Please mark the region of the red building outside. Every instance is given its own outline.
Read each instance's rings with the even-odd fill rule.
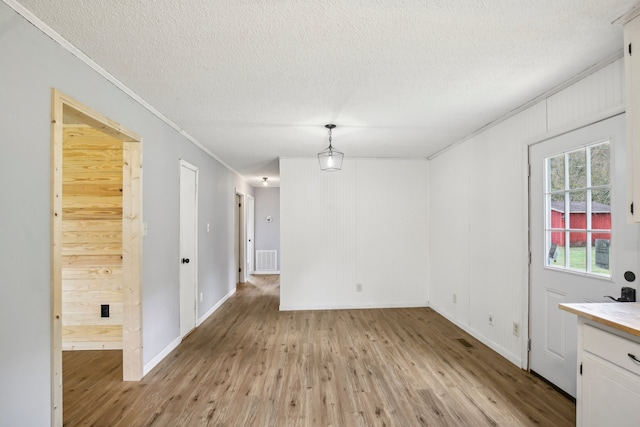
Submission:
[[[592,202],[591,213],[592,211],[592,220],[591,229],[596,230],[607,230],[607,233],[592,233],[591,238],[593,246],[596,239],[610,239],[611,217],[610,206],[596,202]],[[571,229],[586,229],[586,202],[570,202],[570,223],[569,225]],[[551,228],[557,229],[561,229],[565,228],[565,206],[563,201],[552,201],[551,205]],[[570,232],[570,247],[582,247],[586,246],[586,233],[574,232]],[[552,232],[552,242],[561,247],[565,246],[565,232]]]

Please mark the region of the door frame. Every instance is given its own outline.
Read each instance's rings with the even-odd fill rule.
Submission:
[[[51,125],[51,314],[51,388],[52,397],[51,418],[53,426],[63,426],[62,353],[62,194],[63,128],[65,115],[73,117],[123,142],[123,226],[122,230],[123,306],[123,381],[138,381],[143,377],[141,291],[142,261],[142,137],[54,88],[52,92]]]
[[[197,327],[198,323],[198,248],[198,205],[199,191],[198,187],[199,181],[199,168],[183,159],[179,159],[180,175],[180,185],[182,180],[182,168],[184,167],[194,172],[195,174],[195,184],[194,229],[195,227],[194,244],[193,265],[195,270],[193,283],[194,321],[193,328],[184,334],[182,332],[182,300],[180,299],[180,335],[182,340]],[[181,241],[183,237],[181,233],[179,237],[180,252],[182,249]],[[182,295],[182,281],[180,280],[179,288],[180,296]],[[180,198],[180,206],[182,203],[182,191],[181,189]],[[181,229],[182,223],[182,217],[179,218]],[[179,207],[181,212],[182,206]],[[183,257],[181,253],[179,257]]]

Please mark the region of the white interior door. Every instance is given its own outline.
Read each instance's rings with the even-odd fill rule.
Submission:
[[[197,198],[198,168],[181,160],[180,165],[180,280],[180,333],[182,338],[195,328],[197,316]]]
[[[624,114],[606,120],[532,146],[529,153],[531,168],[530,195],[530,234],[531,263],[530,272],[530,369],[572,396],[576,397],[576,343],[577,329],[575,316],[559,309],[557,304],[568,302],[611,302],[605,295],[620,296],[621,286],[636,287],[635,283],[628,283],[623,276],[626,271],[638,272],[638,226],[626,223],[625,129]]]
[[[246,230],[247,228],[246,237],[247,242],[246,245],[246,268],[245,270],[247,274],[253,274],[254,270],[254,243],[255,223],[254,219],[255,207],[255,202],[252,196],[247,195],[246,206]]]

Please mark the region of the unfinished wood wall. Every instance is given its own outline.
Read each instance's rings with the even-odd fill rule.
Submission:
[[[123,142],[86,125],[78,124],[65,124],[63,144],[62,235],[62,345],[64,350],[81,349],[122,349],[123,278],[122,271],[122,234]],[[109,304],[110,318],[101,318],[101,304]]]

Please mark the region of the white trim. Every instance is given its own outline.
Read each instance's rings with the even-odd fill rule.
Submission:
[[[282,311],[297,311],[320,310],[366,309],[397,308],[424,308],[429,307],[428,301],[420,302],[411,301],[413,302],[383,303],[351,304],[311,305],[280,305],[279,310]]]
[[[428,160],[432,160],[456,146],[466,141],[520,113],[560,92],[570,86],[622,58],[624,53],[621,48],[619,51],[601,61],[600,61],[577,74],[557,86],[525,103],[504,115],[490,122],[469,134],[461,139],[450,144],[433,154],[427,157]]]
[[[627,12],[612,22],[612,25],[625,25],[638,16],[640,16],[640,4],[637,4],[634,6]]]
[[[523,361],[503,347],[495,343],[490,339],[474,330],[467,325],[462,323],[453,317],[448,316],[444,311],[435,306],[430,306],[434,311],[470,335],[477,339],[483,344],[487,346],[500,355],[522,369],[527,369],[522,362]]]
[[[198,327],[210,316],[227,301],[230,297],[234,295],[236,291],[235,287],[217,303],[197,320],[196,327]]]
[[[154,115],[171,127],[188,140],[207,154],[216,160],[232,172],[236,174],[244,181],[246,181],[244,177],[184,130],[174,122],[144,100],[114,76],[99,65],[79,49],[50,27],[22,5],[15,0],[1,0],[25,19],[69,52],[87,65]]]
[[[143,370],[143,376],[146,375],[156,366],[181,343],[181,337],[178,337],[175,339],[159,353],[152,359],[144,365]]]
[[[269,271],[257,270],[253,272],[252,275],[279,275],[280,273],[280,271],[279,270],[275,271]]]
[[[593,115],[573,123],[567,126],[550,131],[541,134],[523,141],[526,146],[533,146],[546,141],[581,129],[625,113],[625,105],[621,105]]]

